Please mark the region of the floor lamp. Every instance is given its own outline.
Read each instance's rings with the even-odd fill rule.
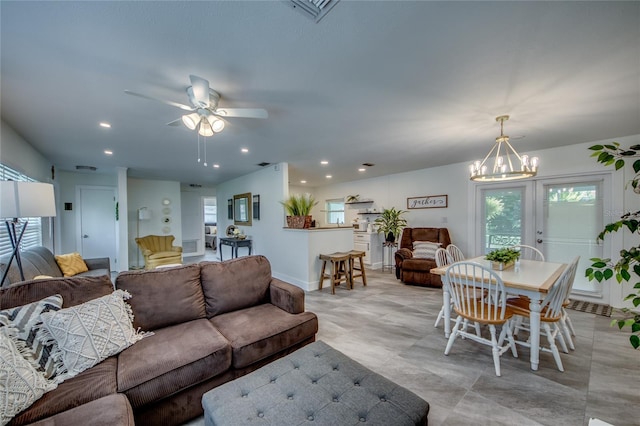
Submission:
[[[150,218],[150,212],[148,208],[146,207],[141,207],[137,209],[137,222],[136,237],[139,238],[140,236],[139,230],[140,226],[140,221],[143,220],[149,220]],[[140,254],[141,250],[138,246],[138,251],[137,268],[141,270],[140,261]]]
[[[0,181],[0,218],[5,219],[5,223],[12,247],[12,253],[3,273],[0,283],[1,287],[9,271],[11,264],[15,257],[21,280],[25,280],[20,254],[20,245],[29,220],[24,219],[21,230],[19,218],[42,217],[56,217],[56,212],[53,185],[47,183],[8,181]]]

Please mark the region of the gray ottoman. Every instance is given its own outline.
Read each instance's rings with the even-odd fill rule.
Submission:
[[[305,425],[360,425],[364,423],[371,425],[397,426],[406,425],[427,425],[428,403],[413,393],[363,366],[321,341],[316,341],[245,376],[222,385],[204,394],[202,399],[206,426],[235,425],[271,425],[276,426]]]

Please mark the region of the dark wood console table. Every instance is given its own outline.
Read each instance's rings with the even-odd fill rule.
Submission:
[[[231,247],[231,252],[232,258],[238,258],[238,247],[248,247],[248,254],[251,255],[252,253],[252,240],[248,238],[244,239],[235,238],[231,237],[219,237],[219,248],[220,260],[223,261],[222,254],[222,246],[226,245]]]

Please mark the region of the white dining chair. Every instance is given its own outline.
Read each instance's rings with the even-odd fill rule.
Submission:
[[[520,244],[519,245],[515,245],[510,248],[520,251],[520,259],[543,261],[544,263],[545,259],[544,254],[538,249],[532,246]]]
[[[465,260],[465,257],[462,251],[457,246],[453,244],[449,244],[446,248],[446,249],[450,256],[453,262],[457,262]]]
[[[442,267],[453,263],[446,249],[438,248],[435,253],[435,259],[437,267]],[[437,327],[444,316],[444,309],[445,311],[444,304],[440,310],[434,325],[434,327]]]
[[[562,304],[567,298],[571,290],[579,258],[577,256],[567,267],[556,281],[545,298],[541,303],[540,334],[546,337],[549,344],[548,348],[540,344],[540,351],[551,352],[557,365],[558,370],[564,371],[563,366],[557,346],[555,342],[558,341],[564,353],[568,353],[564,336],[565,332],[561,324],[562,312]],[[529,301],[519,298],[508,299],[507,305],[517,316],[529,319],[530,317]],[[516,321],[514,327],[513,334],[517,335],[520,329],[530,331],[530,323],[520,322]],[[530,347],[530,341],[524,341],[516,340],[516,343],[523,346]]]
[[[457,262],[450,265],[445,273],[443,282],[450,294],[454,305],[454,309],[458,316],[446,346],[445,355],[449,354],[457,337],[472,340],[492,347],[492,352],[496,376],[501,376],[500,363],[500,356],[510,348],[514,357],[518,357],[515,341],[513,337],[510,322],[514,312],[507,306],[505,288],[500,276],[493,271],[479,264],[470,262]],[[490,339],[467,332],[464,326],[470,321],[488,325],[490,332]],[[503,326],[498,338],[496,329],[497,324]],[[502,347],[505,337],[508,343]]]

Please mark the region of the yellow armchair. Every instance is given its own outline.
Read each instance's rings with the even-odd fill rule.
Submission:
[[[182,247],[172,245],[175,238],[173,235],[163,236],[149,235],[135,239],[144,257],[145,263],[145,269],[153,269],[160,265],[175,264],[182,264]]]

